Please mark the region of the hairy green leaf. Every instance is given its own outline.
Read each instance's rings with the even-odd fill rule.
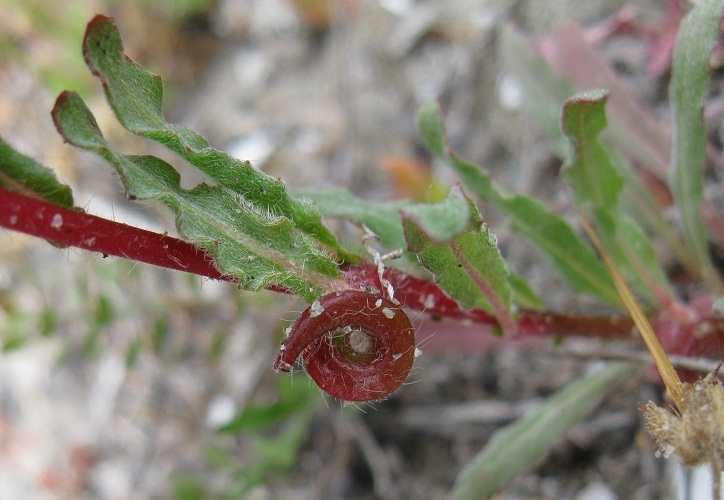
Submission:
[[[59,183],[53,172],[31,158],[20,153],[14,149],[0,137],[0,186],[25,195],[36,197],[66,208],[73,208],[73,196],[69,186]]]
[[[495,314],[504,328],[510,326],[511,291],[507,281],[508,271],[498,250],[496,238],[482,219],[475,205],[457,185],[452,188],[446,200],[440,203],[411,205],[401,210],[404,232],[409,250],[417,254],[421,265],[432,272],[441,288],[465,308],[480,308]]]
[[[404,250],[401,258],[388,260],[385,264],[408,273],[419,274],[421,270],[416,255],[406,250],[407,246],[404,238],[399,210],[411,202],[388,202],[376,203],[358,198],[348,191],[343,189],[339,190],[295,193],[301,198],[311,200],[325,217],[337,217],[347,219],[360,226],[365,226],[378,237],[382,246],[388,251]]]
[[[511,478],[532,466],[542,458],[548,449],[572,427],[588,415],[600,402],[607,393],[634,373],[637,366],[629,364],[613,364],[602,370],[580,379],[559,391],[526,416],[496,432],[482,451],[466,465],[457,478],[449,498],[454,499],[488,498],[501,489]]]
[[[334,190],[336,191],[296,193],[302,197],[314,201],[322,214],[328,217],[343,217],[361,225],[363,224],[379,237],[383,246],[390,250],[394,250],[407,247],[404,237],[401,222],[400,210],[412,204],[408,202],[375,203],[357,198],[346,190]],[[511,272],[507,279],[513,295],[513,301],[518,305],[530,310],[539,310],[543,308],[543,304],[523,278]],[[416,256],[413,252],[405,251],[402,259],[389,260],[386,264],[414,274],[420,270],[420,266]]]
[[[376,203],[358,198],[348,191],[343,189],[328,191],[307,191],[300,193],[296,193],[299,197],[310,200],[315,203],[320,212],[327,217],[339,217],[348,219],[359,225],[365,225],[380,238],[381,243],[390,251],[406,247],[401,225],[399,210],[410,203],[406,202]]]
[[[156,199],[167,205],[176,214],[179,233],[187,240],[204,249],[212,256],[221,272],[238,277],[241,285],[250,290],[259,290],[270,285],[286,287],[310,301],[334,288],[339,278],[336,262],[288,219],[248,201],[236,191],[223,186],[200,185],[190,190],[181,188],[179,173],[162,160],[149,156],[125,156],[119,153],[105,140],[92,114],[78,94],[66,92],[59,96],[52,116],[60,133],[71,144],[99,155],[114,165],[129,194],[140,199]]]
[[[710,54],[719,36],[721,20],[724,13],[724,0],[700,0],[681,22],[675,47],[669,95],[674,127],[674,137],[672,153],[672,168],[670,174],[670,186],[681,213],[682,225],[687,242],[699,264],[701,276],[713,286],[721,289],[717,272],[710,259],[704,223],[700,211],[703,192],[703,170],[706,154],[706,132],[704,124],[703,107],[707,91]]]
[[[608,273],[591,248],[577,235],[566,221],[550,212],[541,202],[523,195],[511,195],[495,184],[487,173],[479,166],[460,159],[445,143],[445,131],[439,107],[434,103],[427,103],[421,109],[418,116],[418,126],[427,146],[432,152],[445,161],[455,170],[465,186],[482,199],[487,201],[513,219],[511,225],[513,229],[529,238],[545,252],[561,275],[574,290],[594,295],[610,303],[619,304],[620,300]]]
[[[97,16],[89,23],[83,46],[84,56],[89,67],[102,83],[108,101],[120,123],[128,130],[136,134],[159,142],[200,170],[220,185],[242,196],[245,202],[253,204],[260,210],[289,219],[301,230],[323,245],[341,260],[348,262],[358,261],[359,257],[347,252],[342,248],[334,235],[323,223],[316,209],[311,205],[292,198],[288,195],[282,182],[267,175],[256,169],[247,161],[240,161],[223,152],[209,146],[205,138],[182,126],[168,123],[163,116],[163,88],[160,78],[128,58],[124,53],[120,35],[113,19],[103,16]]]

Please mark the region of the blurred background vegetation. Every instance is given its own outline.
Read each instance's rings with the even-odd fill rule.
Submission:
[[[426,354],[417,360],[410,384],[386,401],[357,411],[324,398],[302,373],[288,379],[270,369],[283,330],[305,305],[295,298],[241,292],[231,285],[53,246],[2,230],[0,240],[0,487],[11,498],[150,498],[322,498],[442,498],[462,466],[482,447],[494,430],[590,368],[591,361],[507,346],[494,352]],[[509,18],[533,37],[571,20],[593,25],[616,13],[626,1],[550,2],[454,0],[442,3],[401,0],[129,0],[0,0],[0,133],[11,145],[54,169],[73,189],[78,205],[98,215],[161,232],[174,226],[167,214],[126,200],[108,166],[61,143],[48,115],[56,95],[64,89],[77,90],[92,107],[106,136],[126,153],[144,152],[171,159],[164,151],[127,134],[112,119],[98,87],[83,62],[80,48],[86,23],[98,12],[118,20],[127,54],[164,78],[167,116],[207,136],[213,145],[247,160],[296,188],[344,187],[372,199],[388,199],[398,193],[421,194],[413,185],[420,176],[446,185],[453,180],[422,155],[413,120],[420,103],[438,97],[446,107],[453,144],[464,156],[487,166],[500,183],[547,198],[557,208],[566,203],[558,187],[555,148],[500,88],[501,74],[494,38],[496,26]],[[540,467],[514,480],[509,497],[570,497],[594,486],[628,497],[655,498],[662,471],[641,434],[631,401],[654,399],[659,388],[633,379],[609,404],[608,412],[587,422],[588,429],[557,447]],[[562,291],[530,246],[505,243],[508,232],[486,213],[506,253],[553,307],[589,307],[587,300]],[[606,48],[653,108],[663,100],[665,85],[650,79],[636,62],[643,52],[640,41],[617,42]],[[664,8],[660,2],[637,2],[643,22],[659,18]],[[332,222],[338,232],[358,242],[356,229]],[[200,180],[173,159],[189,186]],[[415,320],[434,334],[437,325],[421,317]]]

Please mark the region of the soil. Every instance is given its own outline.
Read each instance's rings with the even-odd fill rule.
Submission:
[[[414,125],[417,108],[437,98],[445,111],[450,139],[462,156],[485,166],[499,183],[514,191],[534,194],[564,214],[569,204],[558,175],[561,163],[554,146],[526,112],[504,96],[505,76],[497,47],[498,28],[510,22],[532,41],[571,21],[591,29],[609,22],[627,3],[615,0],[593,2],[352,0],[332,3],[321,17],[310,7],[327,3],[271,0],[217,0],[191,15],[131,1],[124,5],[95,3],[77,25],[81,26],[98,10],[116,16],[129,56],[164,76],[168,118],[206,136],[211,143],[286,181],[291,191],[343,187],[368,200],[391,200],[404,188],[381,166],[388,157],[424,163],[443,186],[456,181],[450,170],[426,157]],[[266,459],[259,441],[283,431],[284,423],[265,431],[228,434],[216,430],[247,405],[275,401],[279,376],[270,369],[283,330],[305,305],[293,298],[239,291],[233,286],[51,246],[4,231],[0,236],[0,331],[23,338],[22,346],[0,355],[0,498],[181,498],[237,496],[244,474]],[[408,384],[384,401],[354,408],[316,394],[312,418],[292,411],[284,422],[304,421],[309,430],[291,464],[275,469],[243,496],[264,498],[445,498],[459,472],[502,425],[512,422],[546,397],[604,363],[605,353],[615,348],[643,352],[636,343],[617,346],[589,340],[480,348],[477,352],[427,351],[421,338],[422,351]],[[662,389],[643,364],[640,373],[610,395],[584,422],[569,431],[535,467],[513,478],[496,499],[673,498],[670,465],[655,456],[635,406],[640,402],[662,400]],[[54,168],[73,187],[77,204],[90,212],[154,230],[174,232],[169,215],[126,201],[108,166],[61,143],[49,119],[55,82],[44,81],[38,51],[0,66],[0,133],[10,143]],[[481,211],[497,235],[507,261],[544,297],[547,307],[559,310],[595,310],[595,302],[573,294],[559,281],[542,255],[507,229],[501,216],[482,204]],[[648,38],[625,30],[599,42],[625,82],[654,116],[665,116],[667,75],[646,76]],[[96,88],[88,86],[87,97],[107,137],[125,151],[157,154],[171,161],[169,154],[128,136],[114,124]],[[42,29],[24,29],[30,16],[14,9],[8,21],[27,48],[48,42]],[[643,1],[627,4],[635,9],[633,24],[652,27],[665,14],[663,2]],[[358,245],[362,234],[349,223],[329,221],[338,233]],[[421,316],[415,320],[434,335],[448,327]],[[173,159],[190,187],[201,178]],[[51,51],[80,50],[80,38]],[[293,379],[303,389],[308,383],[303,373]]]

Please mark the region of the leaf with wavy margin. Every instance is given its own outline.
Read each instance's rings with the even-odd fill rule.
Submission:
[[[199,185],[187,191],[180,186],[180,174],[165,162],[153,156],[126,156],[119,153],[105,140],[92,114],[78,94],[64,91],[59,97],[53,110],[53,117],[59,132],[70,144],[102,156],[114,166],[129,194],[140,199],[153,199],[161,201],[176,214],[178,231],[186,239],[209,253],[222,273],[237,276],[241,285],[248,290],[259,290],[271,285],[281,286],[297,293],[309,301],[344,285],[340,278],[336,262],[315,244],[308,235],[298,230],[290,219],[266,210],[248,201],[236,191],[223,186]]]
[[[313,205],[294,199],[287,194],[284,184],[256,169],[247,161],[241,161],[210,146],[205,138],[182,126],[168,123],[163,116],[163,89],[160,77],[152,73],[133,61],[124,54],[122,41],[117,27],[111,18],[99,14],[89,23],[83,43],[83,53],[89,67],[102,83],[107,99],[119,122],[130,132],[159,142],[184,159],[219,184],[242,196],[244,200],[271,214],[288,218],[301,230],[316,240],[344,262],[355,262],[361,259],[357,256],[347,252],[342,248],[333,233],[325,226]]]

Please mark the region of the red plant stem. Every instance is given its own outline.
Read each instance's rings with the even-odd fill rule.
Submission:
[[[0,187],[0,226],[44,239],[48,241],[66,246],[72,246],[100,253],[105,256],[112,255],[159,266],[205,276],[213,279],[234,281],[235,277],[222,275],[214,265],[210,257],[202,250],[189,243],[166,235],[160,234],[88,214],[76,209],[68,209],[5,189]]]
[[[386,297],[359,290],[348,290],[340,293],[334,292],[322,297],[305,310],[295,322],[280,349],[274,368],[278,371],[290,372],[296,359],[302,354],[307,372],[325,392],[345,401],[367,401],[382,398],[398,389],[406,379],[412,367],[415,355],[415,333],[408,317],[399,307]],[[356,345],[353,339],[353,335],[358,335]]]
[[[76,209],[68,209],[0,187],[0,226],[68,246],[73,246],[99,253],[121,257],[219,280],[236,281],[235,277],[219,273],[209,255],[189,242],[84,213]],[[633,325],[627,316],[598,316],[563,314],[544,312],[520,311],[516,337],[561,336],[575,335],[605,338],[631,338]],[[434,317],[468,320],[494,327],[499,326],[495,317],[486,311],[461,309],[455,301],[445,295],[436,284],[409,275],[394,269],[388,269],[384,275],[396,289],[396,297],[406,308],[423,311]],[[341,272],[350,289],[370,287],[382,290],[375,264],[365,262],[348,267]],[[281,287],[271,287],[273,291],[288,292]]]
[[[635,338],[633,321],[626,315],[597,315],[567,314],[523,310],[519,312],[517,330],[510,336],[517,338],[554,336],[587,336],[608,339]],[[494,315],[479,309],[464,310],[452,299],[443,293],[436,284],[409,275],[395,269],[388,269],[385,273],[385,277],[395,288],[395,297],[407,308],[423,311],[435,318],[446,318],[470,321],[495,327],[499,326]],[[362,263],[351,267],[343,272],[346,281],[356,287],[365,286],[381,289],[376,267],[371,263]]]

